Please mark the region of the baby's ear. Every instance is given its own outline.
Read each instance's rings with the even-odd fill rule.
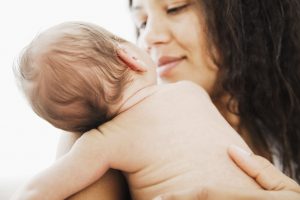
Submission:
[[[117,50],[117,54],[120,59],[132,70],[138,72],[146,72],[147,70],[147,69],[143,64],[143,63],[136,58],[132,56],[123,48],[120,48],[120,46]]]

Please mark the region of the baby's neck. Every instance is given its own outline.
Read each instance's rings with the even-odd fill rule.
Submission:
[[[147,85],[133,92],[129,95],[127,97],[125,96],[121,105],[117,112],[117,114],[119,114],[133,107],[141,102],[154,94],[159,88],[159,86],[157,85]]]

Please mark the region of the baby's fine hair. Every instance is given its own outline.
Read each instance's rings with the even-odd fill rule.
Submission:
[[[28,45],[20,56],[18,68],[15,72],[21,86],[31,106],[36,113],[56,127],[67,131],[80,132],[84,132],[96,127],[114,117],[115,115],[110,108],[121,100],[124,89],[130,82],[130,78],[129,71],[125,65],[118,57],[116,51],[118,43],[125,41],[115,36],[98,26],[92,24],[77,22],[67,22],[49,29],[37,37]]]

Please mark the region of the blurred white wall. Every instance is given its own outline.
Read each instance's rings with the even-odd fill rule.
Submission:
[[[127,0],[111,0],[107,1],[101,0],[26,0],[10,0],[0,2],[0,91],[0,157],[1,161],[0,166],[0,199],[7,199],[7,196],[22,182],[37,172],[46,167],[54,160],[56,147],[60,131],[56,129],[35,115],[18,89],[13,75],[12,68],[13,63],[24,46],[30,42],[36,34],[53,25],[61,22],[73,20],[86,21],[99,24],[110,31],[130,41],[134,41],[134,32],[127,6]]]

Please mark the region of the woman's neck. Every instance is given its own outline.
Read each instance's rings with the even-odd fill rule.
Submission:
[[[271,161],[272,161],[272,159],[270,151],[263,149],[259,146],[258,146],[254,143],[254,139],[251,135],[251,133],[247,130],[245,126],[242,126],[240,116],[237,114],[239,113],[238,109],[238,105],[237,101],[233,99],[231,100],[229,95],[223,95],[222,97],[218,98],[218,100],[215,99],[213,102],[219,111],[226,120],[237,132],[243,139],[254,153],[265,157]],[[228,105],[228,101],[232,101],[230,107],[231,110],[229,110]]]
[[[247,130],[241,126],[240,117],[238,114],[238,104],[235,100],[230,98],[230,96],[225,94],[217,99],[216,98],[213,102],[219,111],[225,119],[238,133],[250,147],[251,148],[252,147],[251,136]],[[227,104],[229,103],[230,100],[231,105]]]
[[[213,99],[213,102],[214,104],[222,115],[233,128],[237,131],[239,130],[240,126],[240,118],[238,114],[238,106],[236,101],[230,99],[230,96],[225,94],[218,98]],[[230,111],[228,107],[228,102],[231,100],[232,101],[230,107]]]

